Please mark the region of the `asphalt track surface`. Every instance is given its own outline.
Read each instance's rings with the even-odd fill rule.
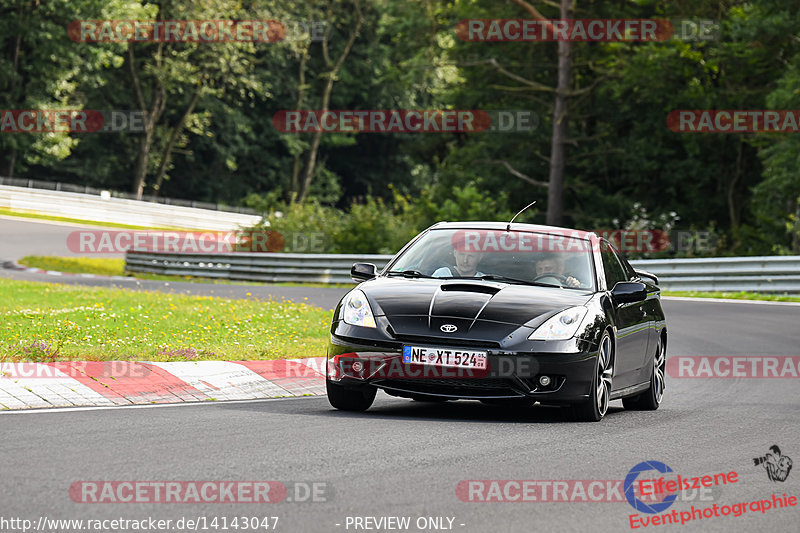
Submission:
[[[100,226],[96,226],[0,215],[0,262],[18,259],[28,255],[76,256],[80,255],[70,250],[67,244],[67,239],[70,233],[82,230],[90,230],[104,229]],[[122,254],[99,254],[95,257],[122,257]],[[120,231],[120,228],[107,228],[111,230]]]
[[[796,379],[668,379],[662,408],[654,412],[626,412],[616,400],[602,423],[570,423],[559,409],[538,407],[514,411],[469,401],[427,405],[380,394],[368,413],[352,414],[332,410],[324,397],[138,408],[12,412],[0,414],[0,517],[82,519],[207,517],[278,516],[278,532],[366,531],[346,526],[349,517],[411,516],[411,531],[432,530],[415,528],[417,517],[451,517],[454,531],[475,532],[512,531],[630,531],[629,515],[635,512],[628,503],[536,502],[478,503],[460,501],[455,489],[461,480],[622,480],[633,466],[645,460],[661,461],[685,477],[736,471],[739,482],[719,488],[702,498],[676,502],[667,512],[769,499],[773,493],[800,496],[800,471],[795,467],[785,482],[772,482],[754,460],[775,444],[796,462],[800,456],[800,382]],[[800,306],[664,300],[670,334],[668,355],[800,355]],[[327,501],[262,504],[80,504],[70,499],[69,485],[80,480],[135,481],[276,480],[290,486],[292,482],[327,483]],[[792,507],[674,525],[645,527],[657,531],[798,531],[799,507]],[[269,287],[264,290],[275,296],[292,287]]]
[[[48,274],[0,269],[0,278],[19,279],[23,280],[130,289],[233,298],[252,298],[286,300],[311,304],[332,310],[346,290],[327,288],[312,288],[292,286],[256,285],[139,280],[133,278],[87,277],[76,275],[56,277]],[[66,239],[70,233],[82,230],[95,230],[99,227],[92,226],[0,216],[0,265],[7,261],[16,261],[28,255],[73,256],[79,255],[69,250]],[[97,254],[93,257],[123,257],[123,254]]]

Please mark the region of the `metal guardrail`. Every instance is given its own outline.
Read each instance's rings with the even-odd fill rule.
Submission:
[[[140,200],[134,194],[118,191],[101,189],[84,185],[20,178],[13,178],[0,176],[0,185],[20,187],[52,191],[61,191],[93,195],[98,196],[105,191],[113,198],[118,198],[148,202],[158,204],[179,206],[243,214],[255,215],[259,214],[255,209],[237,206],[231,206],[219,203],[203,202],[165,197],[146,195]]]
[[[168,275],[184,275],[246,281],[340,283],[353,283],[349,274],[353,262],[372,262],[381,270],[393,256],[386,255],[308,254],[282,253],[255,253],[199,254],[136,252],[129,251],[126,255],[126,271],[153,273]]]
[[[659,277],[660,285],[669,290],[698,291],[741,291],[771,293],[800,293],[800,256],[759,256],[750,257],[703,258],[658,260],[645,260],[631,261],[632,265],[654,273]]]
[[[229,231],[243,227],[253,226],[261,220],[261,216],[173,205],[119,198],[107,195],[97,195],[59,190],[47,190],[0,184],[0,208],[76,219],[153,227],[200,229],[219,231]]]
[[[382,270],[393,256],[385,255],[263,253],[195,254],[128,252],[126,256],[126,270],[130,272],[143,272],[170,275],[185,275],[247,281],[284,282],[351,283],[349,272],[354,262],[371,262]],[[774,293],[800,293],[800,256],[755,257],[637,260],[631,262],[634,267],[647,270],[658,275],[661,287],[667,290],[706,291],[744,291]]]

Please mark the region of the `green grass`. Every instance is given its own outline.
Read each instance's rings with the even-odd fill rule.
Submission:
[[[96,258],[74,257],[40,256],[26,256],[17,262],[24,266],[29,267],[62,272],[95,274],[111,276],[120,276],[125,275],[124,269],[125,261],[123,258]]]
[[[93,226],[110,227],[126,229],[147,230],[175,230],[184,228],[157,227],[133,225],[117,223],[86,220],[40,214],[31,212],[11,210],[0,208],[0,215],[36,219],[54,221]],[[193,230],[184,230],[188,232]],[[199,231],[199,228],[194,231]]]
[[[109,258],[62,257],[54,256],[26,256],[17,262],[22,265],[27,267],[71,273],[81,273],[114,276],[125,276],[144,280],[167,281],[184,281],[206,283],[247,285],[264,285],[264,283],[243,281],[235,281],[223,279],[141,273],[132,273],[124,271],[125,259]],[[353,284],[294,283],[271,283],[268,285],[281,286],[294,286],[331,288],[353,288]]]
[[[201,278],[190,276],[182,276],[127,272],[124,270],[125,262],[123,258],[96,258],[74,257],[42,256],[27,256],[18,261],[20,265],[28,267],[70,273],[80,273],[113,276],[125,276],[134,279],[160,281],[183,281],[203,283],[253,285],[260,285],[256,282],[234,281],[212,278]]]
[[[705,298],[732,299],[772,301],[800,302],[800,296],[780,295],[773,294],[755,293],[742,291],[738,292],[709,292],[687,291],[663,291],[662,295],[667,296]]]
[[[305,304],[268,300],[236,300],[211,297],[131,291],[120,289],[96,288],[0,279],[0,361],[103,360],[153,360],[157,361],[271,359],[320,356],[325,355],[331,312]]]

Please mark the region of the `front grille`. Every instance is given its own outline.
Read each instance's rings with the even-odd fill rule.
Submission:
[[[492,349],[497,349],[501,347],[499,342],[472,340],[468,339],[450,338],[444,339],[440,338],[410,335],[402,335],[396,334],[395,338],[400,341],[407,343],[412,343],[425,346],[462,347],[470,347]]]

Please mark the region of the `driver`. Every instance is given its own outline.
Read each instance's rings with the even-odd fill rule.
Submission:
[[[475,252],[461,251],[454,249],[453,252],[455,259],[455,266],[442,267],[433,272],[432,277],[478,277],[486,275],[476,269],[482,257],[481,253]]]
[[[551,258],[544,258],[536,262],[536,273],[537,277],[543,276],[548,274],[552,274],[559,277],[564,277],[566,286],[576,288],[578,288],[582,285],[576,277],[564,275],[565,263],[563,259]]]

